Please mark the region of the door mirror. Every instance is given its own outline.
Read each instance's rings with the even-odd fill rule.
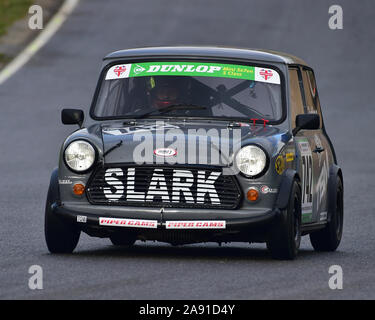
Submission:
[[[61,120],[63,124],[69,125],[74,124],[78,124],[81,129],[82,127],[82,126],[84,118],[84,113],[82,110],[76,109],[63,109],[61,113]]]
[[[300,114],[296,116],[296,126],[293,130],[293,135],[295,136],[301,129],[310,130],[315,130],[320,128],[320,119],[319,115],[314,113],[309,113],[311,114]]]

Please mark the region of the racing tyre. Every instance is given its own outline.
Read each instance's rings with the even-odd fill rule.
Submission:
[[[274,259],[287,260],[293,260],[297,255],[301,240],[301,190],[296,180],[294,181],[288,204],[287,208],[283,210],[279,220],[275,223],[271,229],[267,243],[267,247],[271,253],[271,254]]]
[[[341,179],[337,177],[336,191],[334,199],[329,199],[329,201],[333,201],[334,205],[331,213],[330,220],[325,228],[321,230],[314,232],[310,234],[310,240],[313,247],[316,251],[335,251],[339,245],[342,237],[343,227],[343,187]]]
[[[72,226],[66,223],[57,217],[52,211],[51,206],[58,198],[58,186],[51,180],[50,187],[49,187],[46,204],[45,213],[45,237],[48,249],[52,253],[72,253],[76,247],[78,243],[80,235],[80,230],[76,229]]]
[[[122,234],[118,234],[116,233],[110,236],[110,240],[114,246],[132,246],[135,242],[136,240],[136,236],[131,234],[125,234],[127,235]]]

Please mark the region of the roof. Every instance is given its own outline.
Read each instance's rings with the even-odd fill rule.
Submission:
[[[255,49],[237,48],[210,46],[172,46],[170,47],[150,47],[121,50],[113,52],[104,57],[104,60],[115,60],[125,58],[154,57],[182,57],[189,58],[193,57],[216,58],[243,59],[274,63],[293,64],[308,65],[303,60],[292,55],[275,51]]]

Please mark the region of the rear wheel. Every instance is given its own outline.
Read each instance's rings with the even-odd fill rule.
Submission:
[[[46,205],[45,210],[45,237],[46,243],[48,248],[51,253],[71,253],[76,247],[78,243],[80,235],[80,230],[75,228],[71,225],[63,221],[52,212],[51,206],[58,198],[58,186],[53,182],[52,178],[51,181],[47,197]]]
[[[283,211],[279,220],[275,223],[271,229],[267,243],[267,247],[270,251],[273,258],[275,259],[290,260],[294,259],[297,255],[301,240],[301,190],[296,180],[294,181],[287,208]]]
[[[313,247],[316,251],[335,251],[339,245],[341,241],[343,229],[343,187],[341,179],[337,176],[336,193],[335,199],[329,199],[329,201],[334,201],[335,205],[331,213],[330,220],[325,228],[321,230],[314,232],[310,234],[310,240]]]

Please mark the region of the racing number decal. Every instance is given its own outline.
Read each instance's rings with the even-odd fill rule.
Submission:
[[[302,168],[304,192],[302,196],[303,203],[312,203],[312,156],[310,155],[303,155],[302,158]]]
[[[312,180],[313,176],[312,169],[313,168],[312,163],[312,154],[311,149],[309,143],[307,139],[301,139],[298,143],[301,155],[301,161],[302,169],[301,173],[302,177],[302,222],[308,222],[312,220],[312,201],[313,203],[312,185],[313,181]]]

